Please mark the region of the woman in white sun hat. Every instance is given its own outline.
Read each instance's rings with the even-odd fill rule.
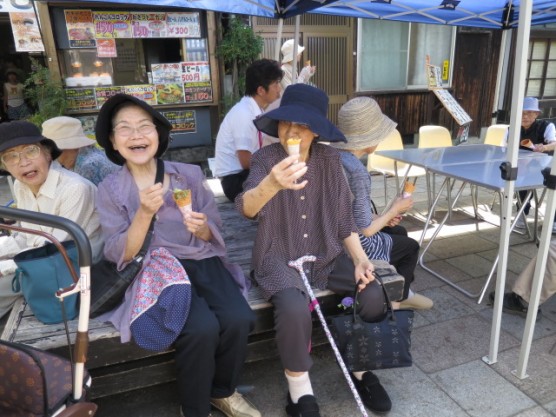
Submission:
[[[73,171],[97,185],[109,174],[121,168],[108,160],[104,151],[94,146],[96,142],[85,135],[81,121],[75,118],[64,116],[60,116],[46,120],[42,125],[42,132],[43,136],[54,141],[62,153],[58,160],[59,163],[67,169]]]
[[[281,68],[284,73],[281,83],[282,89],[285,90],[287,86],[291,85],[293,82],[293,72],[294,48],[295,44],[293,39],[286,40],[281,48],[282,55],[283,55]],[[310,65],[310,61],[306,61],[308,65],[303,66],[303,67],[296,78],[296,83],[308,83],[310,78],[315,74],[316,67]],[[297,53],[297,59],[299,60],[305,48],[298,44]]]
[[[433,305],[432,300],[411,291],[409,286],[414,279],[414,270],[418,259],[419,245],[416,241],[405,234],[388,234],[381,231],[384,227],[398,225],[401,219],[401,215],[412,207],[414,200],[410,197],[405,198],[397,197],[384,214],[378,216],[372,214],[371,193],[371,178],[366,168],[358,158],[371,154],[376,148],[396,127],[396,123],[383,114],[376,101],[368,97],[357,97],[344,104],[338,112],[338,127],[345,136],[348,142],[335,142],[330,144],[341,151],[341,160],[353,197],[352,208],[355,221],[359,230],[360,241],[369,259],[378,259],[390,262],[405,279],[402,302],[393,302],[394,308],[430,309]]]

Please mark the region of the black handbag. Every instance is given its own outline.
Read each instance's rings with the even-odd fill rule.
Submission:
[[[119,305],[122,301],[126,291],[142,268],[144,258],[149,247],[153,232],[155,219],[154,215],[140,250],[134,258],[119,272],[115,263],[104,259],[91,267],[91,296],[90,317],[94,318],[102,314],[112,310]],[[164,174],[164,164],[162,159],[158,159],[155,183],[162,182]]]
[[[410,350],[411,344],[411,335],[414,314],[413,310],[393,310],[390,300],[379,275],[374,274],[380,282],[387,304],[387,311],[384,318],[378,322],[364,322],[356,312],[358,290],[356,285],[354,297],[353,314],[337,316],[330,319],[331,323],[331,331],[348,369],[352,371],[362,371],[412,366],[412,359]]]

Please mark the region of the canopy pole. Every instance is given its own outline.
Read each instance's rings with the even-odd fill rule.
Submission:
[[[295,84],[297,81],[297,63],[298,45],[299,41],[300,23],[300,15],[296,15],[295,18],[295,23],[294,46],[293,54],[292,71],[292,84]]]
[[[280,62],[280,50],[282,41],[283,25],[283,18],[279,18],[277,33],[277,36],[275,44],[275,60],[279,62]]]
[[[537,253],[537,257],[528,309],[520,351],[517,370],[513,370],[512,374],[518,378],[523,379],[528,377],[526,372],[537,316],[541,290],[546,268],[548,254],[551,241],[554,217],[553,213],[556,213],[556,199],[555,190],[549,188],[547,191],[546,208],[543,226],[541,234],[539,249]],[[556,158],[553,158],[550,174],[552,176],[556,175]]]
[[[511,160],[505,163],[517,170],[518,152],[523,104],[527,63],[527,55],[531,23],[532,9],[532,0],[523,0],[520,9],[516,48],[514,80],[512,94],[511,119],[508,140],[507,156]],[[493,311],[493,318],[491,330],[490,350],[488,356],[483,357],[483,361],[489,364],[497,363],[502,313],[502,305],[505,287],[509,240],[513,197],[515,186],[515,181],[506,179],[504,189],[499,250],[499,262],[497,271],[496,290]]]

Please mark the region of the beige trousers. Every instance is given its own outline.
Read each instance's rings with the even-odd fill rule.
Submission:
[[[0,318],[10,311],[17,298],[21,297],[21,292],[14,293],[12,289],[12,281],[14,274],[8,274],[6,275],[0,276]]]
[[[556,239],[553,239],[550,244],[548,254],[547,262],[542,285],[540,297],[540,305],[556,292]],[[513,287],[512,291],[522,297],[527,302],[529,302],[531,294],[531,290],[535,269],[537,259],[536,255],[529,263],[519,276]]]

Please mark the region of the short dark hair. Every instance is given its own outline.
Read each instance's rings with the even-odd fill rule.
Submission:
[[[260,59],[250,64],[246,71],[245,90],[245,95],[249,96],[253,96],[256,94],[258,87],[262,87],[267,91],[271,83],[278,81],[278,82],[282,80],[283,74],[280,65],[277,61],[268,59]]]

